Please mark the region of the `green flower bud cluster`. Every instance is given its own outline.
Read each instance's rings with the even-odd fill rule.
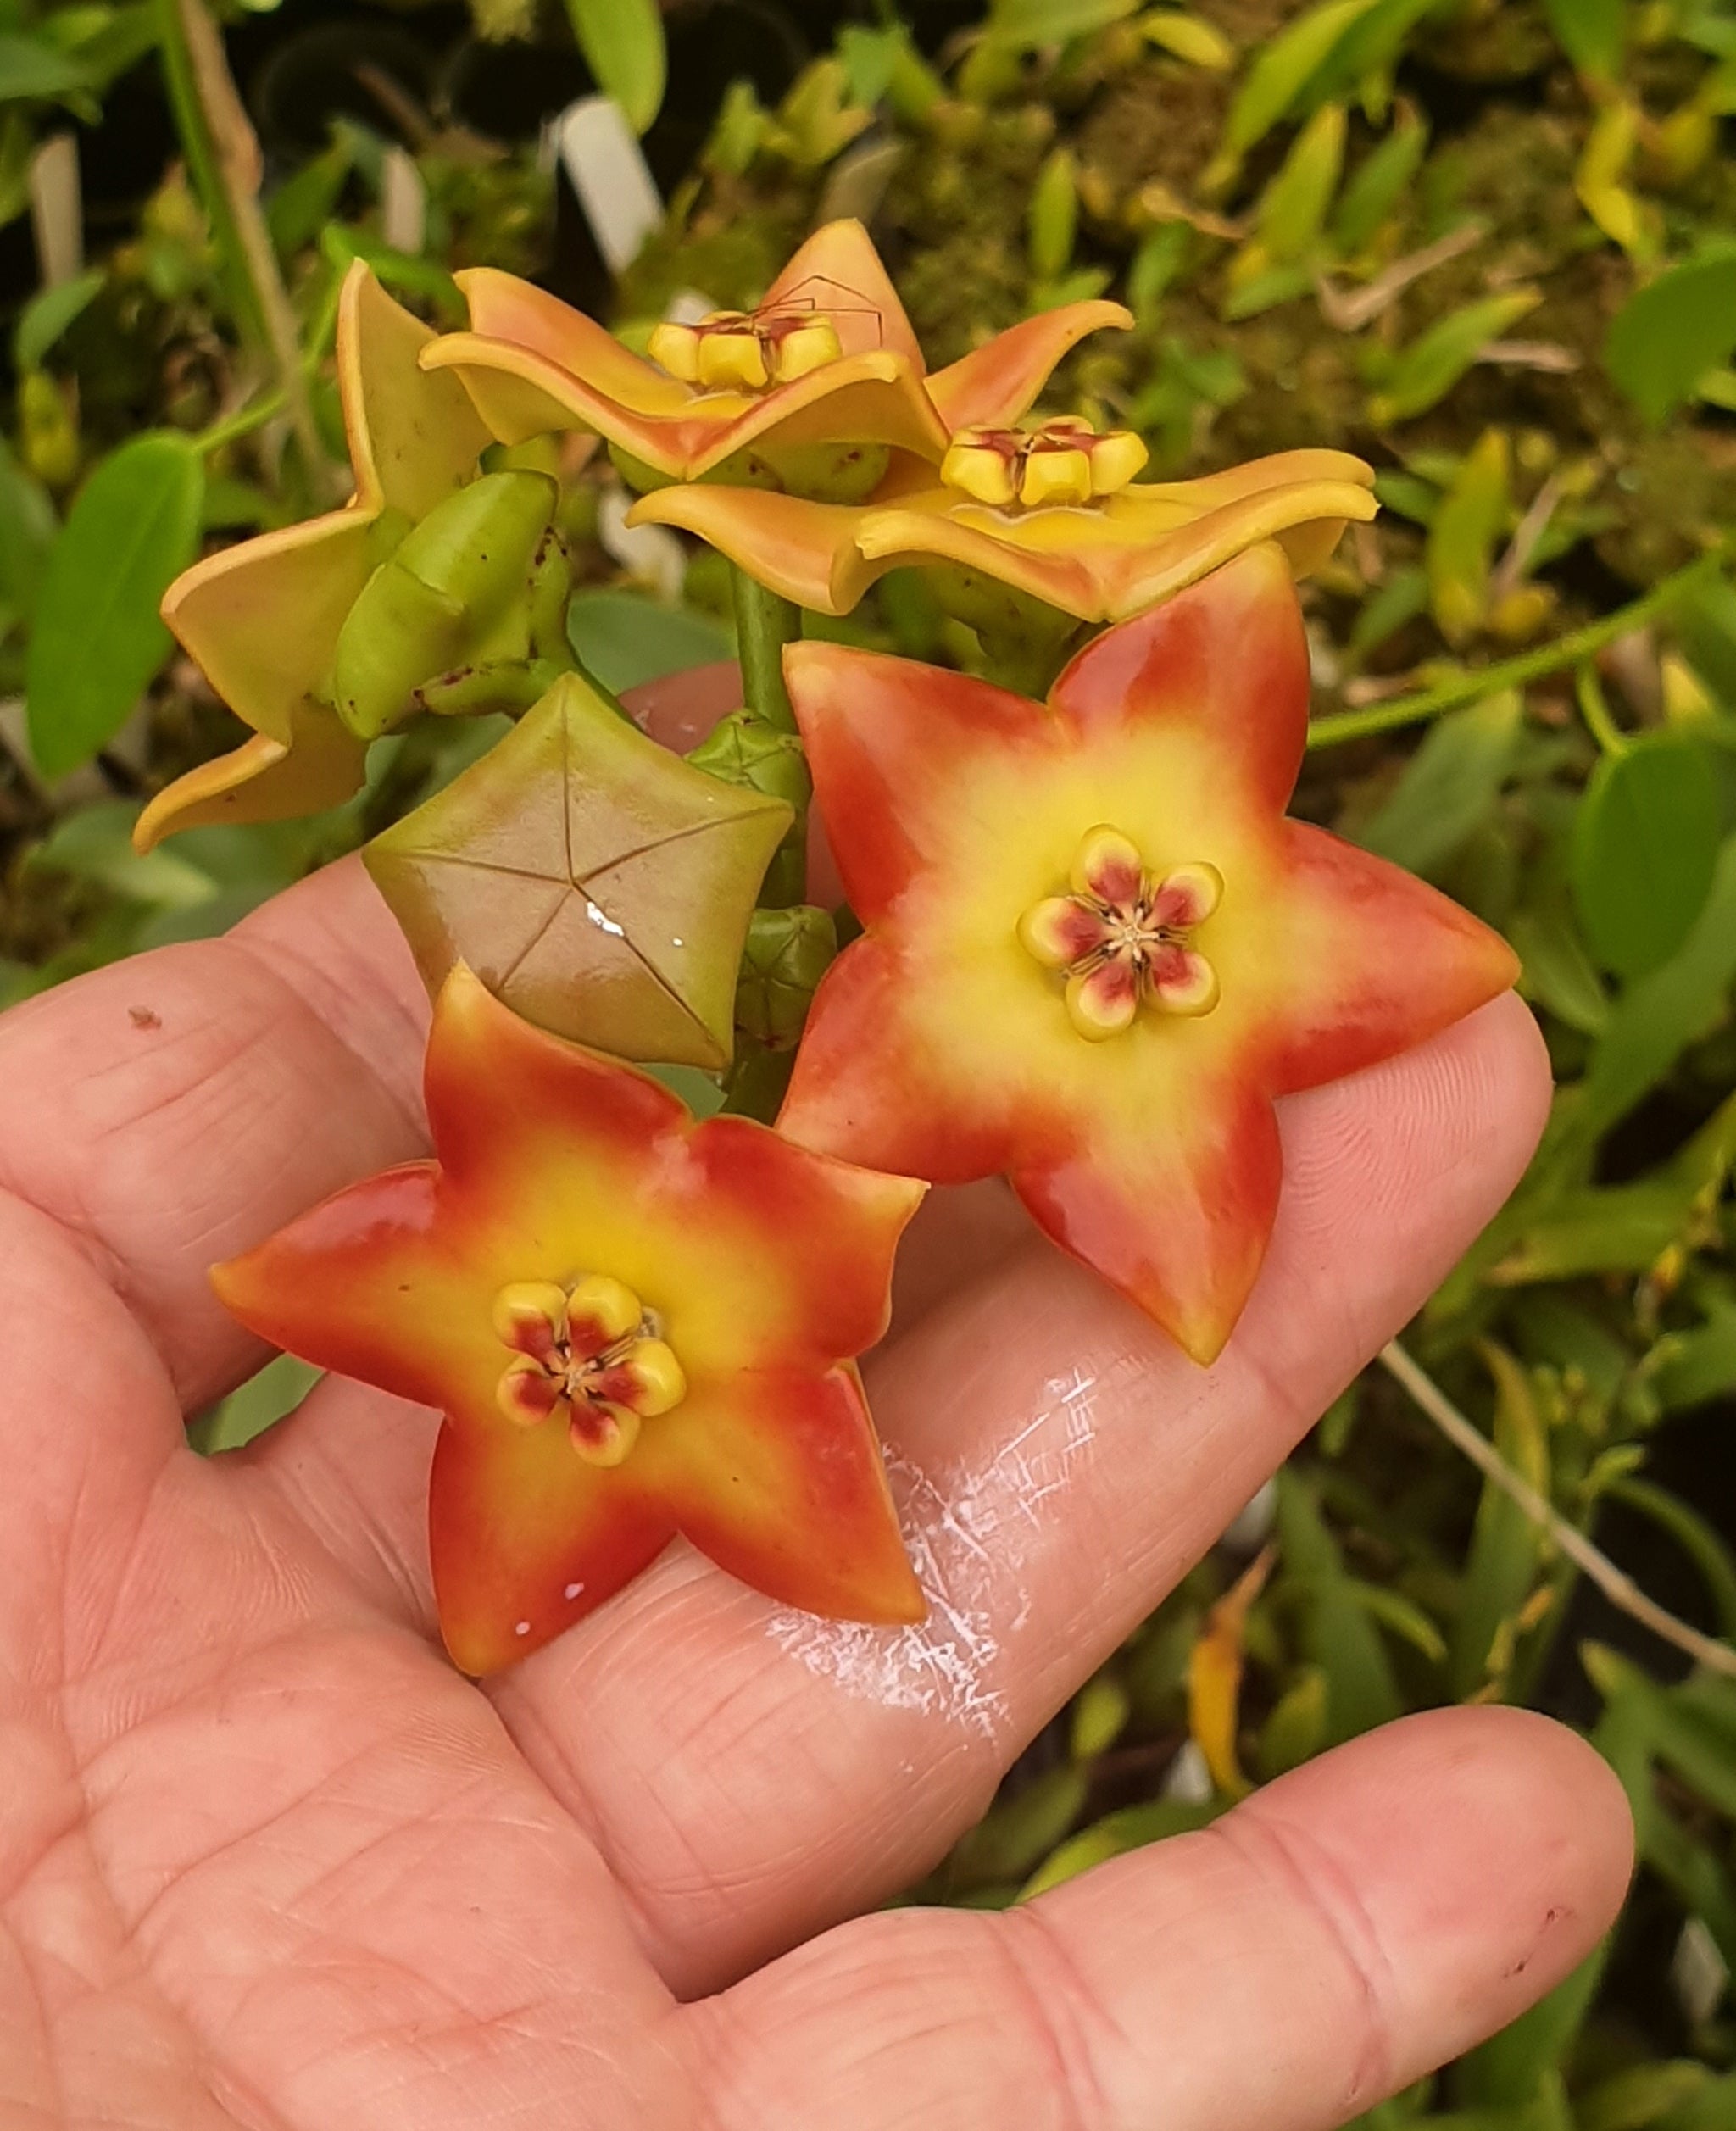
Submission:
[[[347,615],[337,637],[331,679],[331,699],[345,726],[364,741],[378,737],[421,709],[451,714],[525,709],[574,664],[565,632],[571,573],[554,523],[558,498],[557,482],[546,473],[516,468],[485,474],[443,500],[412,527],[381,521],[381,541],[392,543]]]
[[[748,927],[736,999],[736,1024],[743,1035],[769,1049],[793,1049],[799,1039],[816,986],[839,949],[836,926],[831,912],[813,905],[798,904],[784,908],[755,910]]]
[[[794,732],[786,732],[745,708],[726,716],[687,757],[691,764],[724,782],[783,800],[796,810],[791,830],[768,870],[760,899],[767,904],[797,904],[806,887],[806,814],[812,787],[801,743]]]

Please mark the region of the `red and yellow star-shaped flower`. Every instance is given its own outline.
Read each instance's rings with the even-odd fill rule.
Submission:
[[[893,1249],[925,1188],[815,1155],[739,1116],[696,1122],[676,1098],[650,1077],[529,1027],[460,965],[437,999],[425,1080],[436,1159],[405,1165],[342,1191],[212,1276],[220,1296],[243,1324],[294,1354],[442,1411],[431,1482],[430,1531],[436,1597],[447,1647],[464,1671],[481,1675],[522,1657],[605,1600],[682,1533],[721,1566],[780,1601],[836,1616],[886,1622],[921,1619],[925,1606],[904,1550],[854,1359],[885,1330]]]
[[[1309,658],[1298,601],[1283,554],[1266,544],[1155,609],[1100,634],[1064,670],[1045,706],[954,673],[816,642],[790,647],[785,670],[848,898],[865,927],[820,983],[778,1127],[803,1145],[884,1170],[949,1183],[1004,1171],[1043,1231],[1149,1311],[1201,1363],[1217,1355],[1245,1303],[1271,1234],[1282,1178],[1274,1098],[1355,1071],[1426,1038],[1508,987],[1516,960],[1498,935],[1416,878],[1283,813],[1302,760],[1309,703]]]

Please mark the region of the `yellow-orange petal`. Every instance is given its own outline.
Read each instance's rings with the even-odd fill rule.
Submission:
[[[730,1574],[780,1602],[835,1617],[892,1623],[921,1620],[927,1609],[904,1548],[875,1433],[854,1368],[839,1366],[822,1374],[763,1370],[693,1386],[682,1405],[643,1432],[635,1461],[659,1488],[685,1537]]]
[[[1095,300],[1061,306],[1009,328],[970,354],[927,377],[927,392],[949,431],[971,425],[1002,425],[1014,421],[1037,400],[1060,359],[1088,333],[1108,328],[1132,328],[1133,314],[1119,303]]]
[[[293,1355],[422,1404],[481,1412],[498,1426],[494,1400],[504,1359],[489,1315],[494,1282],[483,1285],[461,1239],[442,1232],[438,1218],[441,1187],[434,1164],[425,1160],[383,1172],[329,1197],[246,1254],[212,1268],[211,1282],[223,1305],[249,1329]]]
[[[326,680],[340,627],[377,563],[367,513],[347,508],[225,548],[197,563],[174,581],[162,603],[163,618],[224,702],[256,731],[287,745],[297,714]]]
[[[135,823],[132,843],[142,854],[166,837],[185,829],[220,824],[247,825],[305,816],[342,804],[360,789],[365,775],[365,748],[331,714],[310,704],[292,720],[290,744],[257,733],[231,752],[187,771],[151,799]]]
[[[1104,572],[1105,612],[1111,620],[1129,616],[1194,583],[1253,546],[1275,540],[1285,552],[1293,576],[1305,575],[1329,556],[1347,522],[1367,522],[1377,514],[1378,504],[1371,491],[1355,484],[1306,482],[1256,490],[1216,506],[1190,522],[1151,537],[1143,537],[1138,517],[1148,492],[1137,484],[1109,498],[1104,508],[1110,514],[1126,510],[1127,548]]]
[[[815,611],[835,615],[850,612],[878,573],[857,552],[856,534],[865,513],[857,506],[821,504],[775,492],[714,486],[670,487],[642,497],[627,515],[628,525],[663,524],[694,533],[780,595]]]
[[[1282,822],[1283,876],[1272,895],[1274,952],[1282,956],[1307,940],[1307,953],[1274,1009],[1270,1035],[1271,1083],[1277,1093],[1310,1087],[1364,1069],[1426,1040],[1510,988],[1518,975],[1518,960],[1506,941],[1466,910],[1400,868],[1305,823]]]
[[[451,343],[473,337],[517,346],[543,359],[556,370],[586,380],[595,391],[625,407],[646,414],[678,414],[692,397],[684,386],[632,353],[598,323],[528,281],[495,268],[464,269],[455,276],[470,308],[470,334],[447,337],[427,359],[427,368],[449,367]]]
[[[860,221],[845,217],[824,225],[804,242],[771,285],[760,308],[764,312],[809,309],[824,313],[831,319],[845,355],[881,350],[901,358],[918,379],[926,367],[919,342],[870,236]]]
[[[1253,804],[1276,816],[1287,804],[1300,768],[1306,735],[1310,687],[1308,647],[1298,598],[1282,554],[1269,544],[1250,549],[1173,599],[1093,638],[1066,666],[1050,693],[1052,708],[1084,734],[1170,726],[1194,729],[1207,743],[1224,780],[1244,785]]]
[[[418,520],[469,477],[490,437],[458,380],[423,372],[418,363],[421,350],[435,337],[431,330],[390,298],[364,261],[353,261],[340,293],[337,342],[338,380],[359,510],[368,514],[387,507]]]

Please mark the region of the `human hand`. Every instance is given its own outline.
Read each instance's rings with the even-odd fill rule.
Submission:
[[[997,1189],[933,1193],[904,1250],[895,1329],[868,1375],[932,1616],[921,1629],[879,1631],[784,1614],[679,1545],[601,1611],[514,1670],[476,1687],[442,1657],[429,1595],[423,1501],[434,1416],[340,1379],[253,1449],[209,1462],[188,1452],[181,1421],[264,1359],[212,1299],[204,1271],[356,1177],[423,1151],[417,1094],[426,1005],[403,948],[357,865],[346,861],[265,907],[230,937],[120,965],[16,1010],[0,1023],[0,1234],[7,1372],[0,1439],[0,2123],[157,2131],[1267,2131],[1336,2123],[1506,2022],[1580,1960],[1615,1913],[1628,1865],[1627,1810],[1610,1773],[1572,1735],[1520,1711],[1450,1709],[1388,1728],[1271,1784],[1207,1832],[1121,1859],[1006,1915],[903,1909],[832,1927],[910,1882],[980,1815],[1015,1752],[1199,1555],[1360,1364],[1420,1305],[1516,1180],[1542,1122],[1548,1076],[1527,1012],[1505,998],[1415,1054],[1283,1104],[1286,1192],[1265,1277],[1227,1355],[1201,1372],[1117,1298],[1033,1235]]]

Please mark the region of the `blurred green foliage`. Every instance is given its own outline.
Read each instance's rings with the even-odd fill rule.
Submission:
[[[1087,343],[1056,380],[1054,403],[1143,432],[1162,476],[1305,444],[1344,445],[1375,460],[1384,509],[1307,588],[1321,724],[1299,798],[1303,811],[1447,887],[1513,940],[1559,1081],[1545,1141],[1517,1194],[1412,1327],[1410,1347],[1517,1472],[1684,1619],[1736,1637],[1736,1309],[1730,1184],[1736,1142],[1736,173],[1724,135],[1736,102],[1736,0],[990,0],[976,28],[937,40],[913,1],[850,23],[783,89],[735,82],[661,229],[615,292],[615,324],[639,338],[678,292],[748,306],[817,216],[857,212],[875,226],[932,359],[943,363],[1034,308],[1101,291],[1126,298],[1137,328]],[[198,831],[141,860],[125,835],[145,793],[232,738],[232,723],[154,630],[155,594],[192,547],[290,522],[331,501],[339,438],[328,359],[337,281],[354,255],[437,321],[461,316],[450,270],[481,259],[534,273],[549,264],[550,181],[531,143],[497,141],[405,90],[268,169],[262,218],[296,342],[274,350],[225,245],[236,220],[190,142],[55,287],[21,291],[10,325],[10,430],[0,445],[0,698],[31,698],[0,729],[1,969],[13,998],[125,953],[213,932],[427,794],[493,737],[461,721],[380,743],[361,797],[324,820],[259,832]],[[1237,1794],[1400,1711],[1452,1700],[1527,1701],[1582,1724],[1628,1787],[1644,1863],[1628,1915],[1605,1951],[1503,2037],[1367,2118],[1380,2131],[1433,2119],[1463,2131],[1721,2131],[1736,2122],[1736,1689],[1589,1597],[1573,1566],[1499,1487],[1481,1481],[1379,1372],[1347,1390],[1232,1540],[1204,1561],[1032,1746],[988,1817],[913,1898],[1002,1904],[1138,1844],[1199,1828]],[[40,145],[157,66],[165,8],[0,1],[0,225],[20,224]],[[681,607],[626,570],[603,538],[609,478],[601,465],[563,524],[586,576],[571,624],[617,686],[718,654],[729,643],[718,572],[694,559]],[[483,36],[581,40],[643,126],[661,93],[662,45],[649,10],[476,0]],[[903,575],[827,634],[970,664],[975,643]],[[240,1442],[299,1396],[306,1377],[281,1365],[197,1425],[203,1448]],[[420,227],[392,220],[406,154],[420,182]],[[283,419],[304,392],[315,450]],[[68,596],[97,575],[102,615]]]

